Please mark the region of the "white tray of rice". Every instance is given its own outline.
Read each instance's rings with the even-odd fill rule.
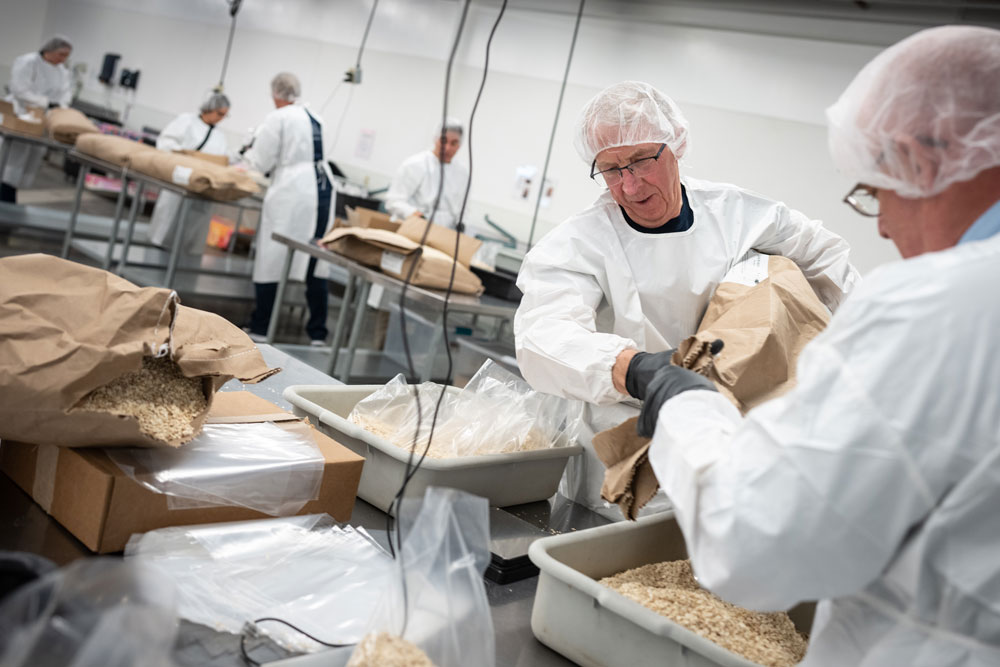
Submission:
[[[569,457],[581,453],[581,445],[566,443],[565,436],[560,436],[553,446],[514,452],[446,458],[426,456],[407,486],[406,496],[422,496],[428,486],[440,486],[459,489],[487,498],[493,506],[502,507],[547,499],[554,495]],[[379,389],[383,385],[293,385],[286,389],[283,396],[292,406],[297,416],[310,418],[321,431],[366,459],[357,496],[386,512],[403,482],[409,451],[347,419],[357,403]],[[457,392],[459,388],[449,387],[448,391]]]
[[[541,569],[531,619],[533,634],[543,643],[583,667],[635,667],[671,665],[677,667],[789,667],[803,659],[815,604],[804,603],[787,612],[765,613],[748,611],[719,599],[698,586],[690,572],[684,539],[671,511],[638,519],[537,540],[529,549],[530,559]]]

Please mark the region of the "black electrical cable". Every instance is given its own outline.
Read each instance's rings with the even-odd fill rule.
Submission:
[[[374,0],[362,40],[360,46],[356,62],[356,71],[360,72],[361,57],[367,40],[370,29],[375,13],[378,4],[378,0]]]
[[[217,87],[217,92],[222,92],[233,41],[237,16],[242,0],[227,0],[230,7],[229,11],[231,18],[231,26],[225,53],[223,66],[221,71],[219,83]]]
[[[318,638],[295,625],[282,619],[274,617],[263,617],[255,620],[251,624],[255,626],[259,623],[267,621],[280,623],[291,628],[300,634],[324,646],[332,648],[339,648],[353,645],[353,643],[334,643],[326,642]],[[246,627],[240,632],[240,649],[243,660],[248,664],[254,667],[258,667],[261,663],[251,658],[246,649],[246,643],[247,634]]]
[[[580,0],[569,53],[558,99],[556,111],[540,182],[538,195],[535,206],[526,249],[530,250],[532,245],[540,206],[545,187],[545,181],[552,151],[565,90],[572,61],[584,8],[585,0]]]

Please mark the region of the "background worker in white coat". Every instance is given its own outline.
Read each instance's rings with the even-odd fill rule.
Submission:
[[[174,119],[159,133],[156,145],[157,149],[165,151],[189,150],[224,156],[228,154],[228,147],[225,135],[215,127],[229,114],[230,102],[227,96],[221,93],[212,93],[201,106],[198,113],[184,112]],[[151,217],[149,232],[150,239],[156,246],[172,242],[175,218],[181,207],[182,197],[178,194],[161,189]],[[212,213],[212,203],[193,199],[189,205],[182,239],[183,249],[190,254],[199,254],[203,253]]]
[[[249,328],[251,338],[259,342],[266,336],[287,247],[271,239],[272,232],[279,232],[304,243],[309,243],[325,234],[332,220],[333,178],[323,154],[322,122],[297,101],[302,93],[298,77],[286,72],[275,76],[271,83],[271,92],[276,109],[268,114],[256,129],[252,145],[244,154],[245,161],[252,168],[263,173],[270,173],[271,182],[264,199],[259,227],[256,236],[256,253],[253,271],[256,301]],[[322,345],[328,333],[326,325],[328,297],[326,278],[329,266],[297,251],[293,258],[289,279],[306,282],[306,296],[310,314],[305,328],[313,345]]]
[[[714,290],[731,267],[749,250],[786,256],[798,265],[824,304],[833,311],[860,278],[848,261],[848,243],[818,222],[787,206],[735,186],[679,177],[678,161],[688,146],[688,124],[674,102],[649,84],[627,81],[605,89],[584,106],[576,127],[576,147],[594,179],[608,188],[591,207],[558,225],[525,256],[517,284],[524,294],[513,323],[519,368],[534,389],[586,402],[584,420],[589,425],[580,436],[586,452],[570,462],[562,493],[599,511],[609,506],[599,498],[605,470],[589,445],[594,434],[636,415],[637,405],[624,380],[631,365],[634,374],[665,357],[686,337],[695,333]],[[608,515],[621,518],[616,507]]]
[[[438,194],[442,171],[444,175],[444,185],[434,217],[433,223],[454,229],[459,222],[458,218],[469,174],[467,166],[453,160],[461,146],[464,129],[461,122],[453,118],[448,118],[443,128],[435,131],[432,150],[426,150],[410,157],[401,164],[393,178],[385,198],[387,210],[395,220],[401,220],[415,214],[425,218],[430,218]]]
[[[873,271],[799,357],[796,389],[742,416],[702,378],[679,368],[662,368],[641,388],[646,398],[639,425],[655,432],[648,459],[673,503],[699,583],[729,601],[755,609],[782,610],[802,600],[820,600],[803,667],[837,666],[984,667],[1000,663],[1000,364],[993,333],[1000,328],[1000,303],[993,293],[1000,276],[1000,30],[951,26],[922,31],[883,52],[861,71],[828,113],[830,150],[839,169],[860,182],[846,199],[860,214],[878,217],[878,232],[893,241],[905,259]]]
[[[72,91],[72,79],[64,63],[71,53],[72,47],[67,39],[58,36],[48,39],[40,50],[19,56],[13,63],[9,85],[10,93],[6,99],[13,104],[16,114],[26,113],[28,106],[46,110],[53,107],[67,107],[71,101]],[[0,201],[16,202],[16,189],[20,187],[30,187],[33,183],[45,152],[44,147],[26,145],[22,142],[12,142],[7,164],[0,182]]]

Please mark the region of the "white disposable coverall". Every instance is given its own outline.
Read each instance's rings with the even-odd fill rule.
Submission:
[[[579,438],[586,448],[583,455],[570,460],[562,493],[596,510],[607,506],[599,497],[605,469],[588,445],[594,434],[637,414],[637,402],[614,388],[610,372],[617,356],[625,347],[653,353],[670,349],[695,332],[716,287],[735,262],[750,249],[789,257],[798,265],[824,303],[833,311],[860,278],[848,261],[848,243],[815,221],[783,204],[732,185],[683,178],[694,221],[688,231],[662,234],[641,233],[629,227],[610,192],[604,193],[592,207],[567,220],[543,238],[525,257],[517,282],[524,295],[513,321],[519,370],[535,390],[585,401],[584,429]]]
[[[65,107],[71,102],[71,76],[64,64],[53,65],[44,60],[40,53],[33,52],[17,57],[11,67],[10,92],[6,99],[13,104],[17,113],[24,113],[28,106],[47,109],[50,103]],[[29,146],[22,142],[12,142],[2,181],[16,188],[30,187],[33,183],[45,151],[45,147]]]
[[[217,127],[208,134],[210,126],[201,119],[200,114],[187,112],[181,114],[169,123],[158,135],[156,147],[164,151],[191,150],[198,148],[208,135],[208,140],[199,150],[205,153],[225,156],[228,152],[226,137]],[[159,194],[151,218],[149,232],[150,240],[157,245],[170,244],[173,238],[173,221],[183,199],[180,195],[163,189]],[[184,229],[182,243],[187,252],[199,254],[203,251],[213,209],[212,203],[191,199]]]
[[[429,149],[410,157],[401,164],[392,181],[386,196],[386,209],[396,219],[403,219],[419,211],[426,219],[430,217],[439,188],[441,163]],[[469,175],[467,167],[454,161],[444,164],[444,188],[437,210],[434,215],[434,223],[453,229],[457,222]]]
[[[276,109],[268,114],[256,130],[253,145],[244,155],[245,161],[253,168],[262,173],[273,171],[262,209],[261,220],[256,236],[256,254],[252,279],[256,283],[279,282],[287,247],[272,240],[271,234],[276,231],[307,244],[315,235],[317,211],[317,178],[315,170],[312,124],[304,106],[297,103]],[[289,278],[300,282],[305,279],[309,257],[305,253],[295,252]],[[314,274],[317,278],[327,278],[329,270],[326,262],[317,262]],[[327,163],[323,159],[320,163],[330,181],[334,182]],[[314,114],[317,121],[322,125],[321,119]],[[331,215],[327,228],[332,220],[333,205]]]
[[[742,417],[722,396],[701,390],[681,393],[662,406],[649,456],[658,479],[672,500],[700,583],[727,600],[756,609],[785,609],[799,601],[821,599],[803,666],[919,667],[1000,665],[1000,361],[992,333],[1000,327],[1000,303],[982,290],[1000,283],[1000,235],[887,266],[874,271],[799,358],[796,389]]]

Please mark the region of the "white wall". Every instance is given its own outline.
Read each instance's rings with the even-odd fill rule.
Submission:
[[[4,85],[9,79],[10,66],[16,57],[39,48],[44,40],[43,31],[48,0],[0,0],[0,86]]]
[[[538,229],[544,231],[589,203],[599,192],[572,148],[572,125],[581,106],[604,86],[625,79],[647,80],[677,99],[692,125],[692,146],[683,170],[699,177],[733,182],[782,200],[827,224],[852,242],[856,264],[863,270],[897,257],[890,245],[878,238],[870,222],[852,213],[840,200],[850,185],[835,173],[827,155],[822,114],[862,64],[879,51],[871,46],[678,26],[651,20],[583,19],[549,171],[557,189],[550,207],[542,210]],[[336,87],[356,57],[370,0],[244,0],[225,86],[235,105],[222,127],[235,143],[271,109],[266,82],[283,68],[298,73],[314,111],[336,90],[323,112],[331,157],[357,179],[384,186],[402,158],[429,146],[430,130],[441,113],[445,65],[462,3],[455,0],[381,0],[363,57],[363,83]],[[103,99],[96,75],[104,52],[122,53],[121,66],[143,71],[130,125],[162,125],[176,113],[193,109],[218,78],[230,22],[223,0],[48,0],[20,13],[19,27],[38,24],[39,6],[45,6],[43,30],[34,29],[29,49],[42,33],[65,32],[75,42],[74,61],[89,63],[90,99]],[[489,77],[473,130],[474,165],[468,220],[476,224],[485,214],[526,239],[534,204],[512,198],[515,167],[543,164],[575,16],[521,7],[509,10],[494,39]],[[500,2],[476,1],[471,10],[453,76],[449,114],[467,118],[479,82],[486,38]],[[376,133],[372,153],[367,159],[355,155],[362,130]],[[7,47],[8,21],[0,25],[3,63],[23,48]]]

